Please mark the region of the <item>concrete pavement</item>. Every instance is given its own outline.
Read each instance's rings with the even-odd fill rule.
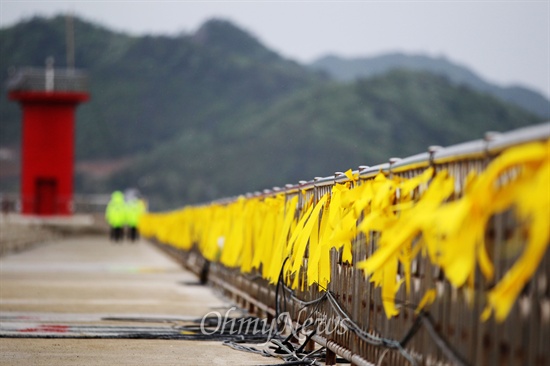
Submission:
[[[63,239],[20,253],[0,258],[0,351],[0,365],[115,365],[262,365],[282,363],[280,359],[236,351],[216,341],[194,341],[177,339],[178,326],[207,314],[224,313],[233,306],[214,293],[211,288],[198,285],[197,278],[156,248],[144,241],[134,243],[112,244],[105,236],[88,236]],[[160,334],[172,339],[127,339],[126,335],[137,330],[145,335]]]

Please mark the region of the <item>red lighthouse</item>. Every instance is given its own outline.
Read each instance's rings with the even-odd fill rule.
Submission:
[[[22,110],[22,161],[21,184],[21,209],[23,214],[32,215],[71,215],[73,211],[74,134],[75,110],[79,104],[88,100],[86,75],[74,69],[59,70],[53,68],[53,61],[49,61],[45,69],[23,68],[14,73],[8,82],[9,98],[20,103]]]

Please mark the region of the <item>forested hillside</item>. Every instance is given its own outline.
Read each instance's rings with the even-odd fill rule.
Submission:
[[[114,32],[83,20],[76,20],[76,64],[89,72],[92,100],[79,108],[77,131],[78,161],[126,161],[114,174],[99,176],[80,172],[76,179],[78,193],[107,192],[132,186],[141,190],[149,199],[153,209],[171,209],[187,204],[270,187],[331,174],[335,171],[383,162],[390,156],[404,156],[424,151],[428,145],[446,145],[480,137],[487,130],[503,131],[540,122],[541,118],[489,95],[455,83],[449,78],[426,72],[395,71],[352,82],[333,80],[320,72],[281,57],[261,44],[254,36],[224,20],[210,20],[193,33],[174,36],[136,37]],[[41,66],[47,56],[55,56],[57,67],[64,67],[64,17],[49,19],[35,18],[0,31],[0,70],[6,70],[11,66]],[[0,100],[0,147],[18,144],[20,116],[17,105],[4,97]]]
[[[467,86],[475,90],[489,94],[527,110],[542,118],[550,119],[550,101],[539,93],[521,86],[513,86],[501,87],[488,82],[474,72],[443,57],[435,58],[422,55],[410,55],[399,53],[391,53],[372,57],[346,59],[333,55],[320,58],[310,65],[313,69],[323,71],[339,81],[351,81],[362,78],[367,78],[386,73],[392,70],[401,69],[416,71],[425,71],[446,77],[455,84]]]
[[[163,36],[134,37],[124,34],[112,32],[99,26],[80,20],[75,20],[76,48],[76,65],[89,73],[92,99],[90,103],[82,105],[79,111],[77,152],[80,159],[122,156],[149,149],[170,138],[179,130],[196,129],[216,130],[218,125],[230,123],[251,110],[265,107],[280,97],[321,79],[316,74],[292,61],[285,60],[259,43],[255,38],[226,21],[210,20],[194,33],[171,37]],[[42,67],[47,56],[53,56],[57,67],[65,67],[65,18],[60,16],[52,19],[36,18],[0,31],[0,68],[5,76],[10,66],[31,66]],[[0,116],[2,123],[0,140],[2,144],[18,139],[19,113],[16,103],[8,102],[4,96]]]
[[[171,143],[140,159],[139,163],[115,177],[119,185],[137,182],[152,195],[153,200],[169,207],[172,202],[164,200],[170,197],[181,197],[187,202],[199,202],[225,196],[249,192],[332,174],[337,170],[355,169],[360,165],[376,165],[395,155],[403,157],[427,150],[428,145],[447,145],[482,137],[484,132],[490,130],[505,131],[537,122],[537,118],[520,109],[466,88],[453,86],[447,79],[427,73],[397,71],[372,79],[358,81],[350,85],[331,83],[293,94],[258,114],[251,115],[224,132],[225,139],[219,140],[211,134],[203,132],[184,133]]]

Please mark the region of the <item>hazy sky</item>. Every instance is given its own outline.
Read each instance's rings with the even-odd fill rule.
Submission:
[[[455,1],[283,1],[210,1],[156,0],[152,1],[122,0],[0,0],[0,24],[2,28],[35,15],[51,15],[69,12],[112,29],[135,34],[176,34],[180,32],[193,32],[207,19],[214,17],[227,19],[255,35],[267,46],[286,57],[302,62],[310,62],[316,58],[330,53],[348,57],[372,56],[395,51],[446,57],[455,62],[471,68],[487,80],[501,85],[522,84],[550,96],[550,0],[492,1],[461,0]]]

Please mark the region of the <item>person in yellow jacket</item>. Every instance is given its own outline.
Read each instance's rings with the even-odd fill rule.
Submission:
[[[106,209],[105,216],[106,220],[110,227],[110,240],[117,242],[122,240],[124,235],[123,231],[126,224],[127,217],[126,219],[127,212],[126,205],[123,192],[116,191],[111,194],[111,198],[108,204]]]
[[[128,227],[128,236],[131,241],[135,241],[139,238],[138,225],[139,219],[144,212],[146,211],[146,207],[143,199],[133,198],[127,202],[126,207],[126,223]]]

